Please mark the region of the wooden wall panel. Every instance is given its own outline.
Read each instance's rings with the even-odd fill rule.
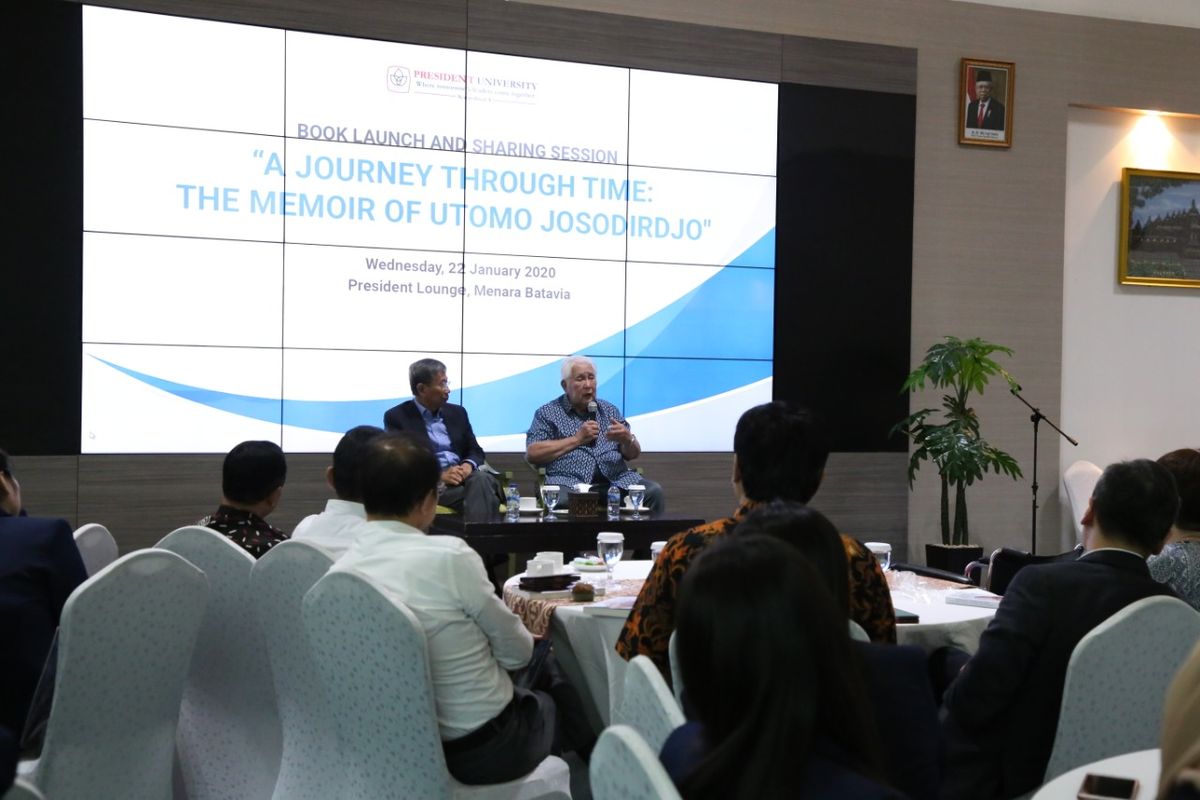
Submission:
[[[191,524],[216,509],[220,498],[221,455],[194,454],[190,455],[87,455],[79,457],[23,457],[15,461],[27,507],[36,515],[64,517],[75,527],[91,521],[107,525],[116,537],[122,553],[152,545],[176,527]],[[812,503],[844,530],[859,539],[889,541],[903,553],[907,494],[903,454],[834,453],[827,466],[825,482]],[[733,455],[728,453],[647,453],[637,462],[650,477],[664,484],[670,514],[712,520],[730,515],[736,506],[730,482]],[[289,533],[304,516],[320,512],[332,494],[323,477],[330,458],[327,454],[289,454],[288,479],[281,504],[268,520]],[[501,471],[511,470],[523,494],[533,494],[535,475],[519,454],[494,454],[488,462]]]
[[[912,48],[804,37],[784,36],[782,40],[781,78],[783,82],[904,94],[917,94],[917,51]]]

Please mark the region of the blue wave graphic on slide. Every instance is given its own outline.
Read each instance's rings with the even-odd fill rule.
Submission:
[[[617,402],[624,398],[626,416],[665,410],[749,385],[772,375],[774,260],[774,228],[729,264],[754,265],[759,269],[723,267],[691,291],[644,320],[580,351],[584,353],[626,352],[626,358],[594,356],[600,375],[599,396]],[[96,360],[134,379],[181,398],[252,419],[339,434],[358,424],[381,424],[384,412],[412,395],[370,400],[329,401],[268,398],[234,394],[173,382],[92,355]],[[559,392],[560,368],[556,362],[462,390],[462,404],[468,408],[477,436],[488,436],[525,432],[536,408]]]

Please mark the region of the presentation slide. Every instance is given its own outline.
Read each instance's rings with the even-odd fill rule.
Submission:
[[[465,405],[485,450],[518,453],[536,408],[560,394],[560,364],[565,355],[586,354],[598,364],[599,396],[619,406],[647,451],[730,451],[734,424],[746,407],[771,399],[775,249],[777,85],[332,36],[91,7],[84,7],[84,188],[81,446],[84,453],[224,452],[242,439],[272,439],[291,452],[328,452],[350,426],[381,423],[386,409],[411,397],[406,368],[422,356],[446,362],[454,401]]]

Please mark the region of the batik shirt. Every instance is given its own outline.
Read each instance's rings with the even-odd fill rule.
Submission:
[[[256,514],[221,504],[215,513],[200,520],[197,524],[208,527],[224,535],[240,546],[256,558],[260,557],[276,544],[289,538],[288,534],[272,526]]]
[[[694,558],[708,545],[731,532],[758,503],[747,501],[732,516],[684,531],[671,537],[656,561],[633,607],[616,644],[616,651],[627,660],[641,654],[649,657],[668,678],[670,673],[668,650],[669,640],[674,628],[676,599],[685,573]],[[876,560],[866,547],[851,537],[842,534],[849,570],[850,618],[862,626],[873,642],[896,643],[895,615],[886,581]]]
[[[559,457],[545,466],[547,483],[571,486],[577,483],[592,483],[595,474],[599,472],[607,481],[624,489],[639,482],[641,476],[629,468],[621,455],[618,442],[608,438],[605,432],[611,422],[616,421],[628,426],[615,405],[597,398],[596,420],[600,428],[600,435],[592,444],[579,446]],[[539,408],[527,433],[526,446],[537,442],[567,438],[576,435],[590,416],[579,414],[570,403],[565,394]]]

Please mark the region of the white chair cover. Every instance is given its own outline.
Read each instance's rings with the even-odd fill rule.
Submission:
[[[631,660],[626,671],[623,701],[615,722],[633,727],[654,752],[658,752],[672,731],[683,724],[685,719],[681,709],[670,688],[654,664],[648,657],[640,655]]]
[[[863,627],[854,620],[848,620],[849,634],[849,638],[853,641],[870,642],[869,636]]]
[[[201,571],[176,554],[143,549],[119,559],[80,585],[68,599],[62,612],[54,696],[41,757],[26,778],[47,796],[59,800],[94,800],[98,798],[138,798],[168,800],[172,795],[172,763],[181,695],[206,605],[207,581]]]
[[[1163,699],[1172,677],[1200,638],[1200,614],[1177,598],[1161,596],[1136,601],[1112,616],[1084,636],[1076,646],[1068,663],[1058,726],[1044,781],[1048,781],[1078,766],[1116,755],[1158,746]]]
[[[34,786],[21,779],[17,779],[13,785],[7,790],[3,796],[3,800],[45,800],[45,796]]]
[[[1086,510],[1093,490],[1102,472],[1101,468],[1089,461],[1079,460],[1070,465],[1064,472],[1062,480],[1065,492],[1069,502],[1069,507],[1076,538],[1076,544],[1082,542],[1082,526],[1081,519]]]
[[[222,534],[203,526],[186,526],[170,533],[156,547],[178,553],[204,571],[209,580],[210,598],[183,695],[177,737],[178,769],[189,800],[224,800],[233,796],[243,800],[269,800],[273,792],[281,759],[281,729],[264,641],[254,612],[250,578],[255,559]]]
[[[282,728],[282,758],[273,796],[276,800],[324,800],[337,797],[340,771],[337,735],[331,723],[332,713],[321,681],[309,650],[302,618],[302,598],[333,564],[333,558],[318,546],[302,541],[286,541],[274,546],[254,564],[251,573],[253,604],[266,643]]]
[[[525,779],[497,785],[468,787],[454,782],[447,769],[438,730],[424,631],[407,607],[387,596],[365,576],[348,572],[332,572],[321,578],[303,600],[303,618],[314,660],[332,706],[341,751],[342,787],[338,800],[377,800],[381,798],[501,798],[519,800],[569,795],[569,771],[561,758],[549,757]]]
[[[603,731],[592,753],[589,768],[590,784],[594,800],[680,800],[680,795],[652,749],[631,727],[615,724]]]
[[[118,556],[118,546],[113,536],[105,526],[97,523],[87,523],[74,531],[74,539],[84,564],[87,575],[91,576],[95,574],[101,569],[114,561]]]
[[[676,633],[673,631],[669,639],[669,646],[668,651],[673,693],[678,704],[682,707],[682,695],[683,683],[677,655]]]

